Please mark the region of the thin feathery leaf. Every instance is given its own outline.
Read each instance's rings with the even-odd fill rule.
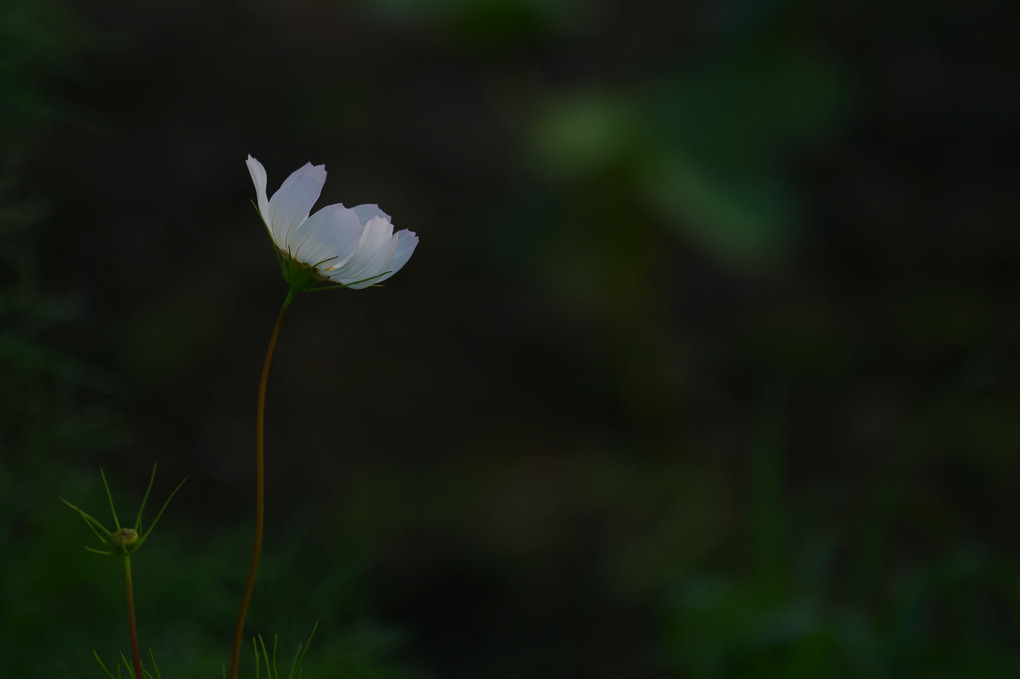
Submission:
[[[161,674],[155,659],[154,654],[151,648],[149,650],[150,657],[154,670],[156,679],[162,679]]]
[[[133,670],[132,666],[128,660],[123,652],[120,652],[120,657],[127,672],[129,677],[133,676]],[[119,669],[118,671],[118,677],[119,675]]]
[[[106,666],[103,662],[98,654],[98,652],[94,650],[93,652],[93,656],[101,668],[106,674],[111,679],[117,679],[112,673]],[[118,678],[119,676],[119,665],[118,667]]]
[[[275,660],[271,656],[265,646],[264,641],[260,636],[260,641],[262,641],[264,661],[266,666],[267,675],[267,679],[277,679],[277,673],[275,670]]]
[[[153,531],[166,510],[169,504],[180,489],[188,479],[185,477],[171,493],[158,513],[152,522],[149,529],[145,534],[140,536],[140,540],[136,549],[139,548]]]
[[[313,629],[303,647],[299,644],[298,650],[296,654],[290,670],[289,679],[300,679],[303,672],[303,660],[310,646],[312,639],[316,633],[319,622],[317,621],[313,627]]]
[[[106,528],[99,520],[85,512],[80,512],[81,516],[100,539],[106,541],[110,532]]]
[[[261,673],[260,666],[260,662],[259,643],[261,639],[260,635],[252,638],[253,645],[254,649],[255,661],[255,679],[260,679]]]
[[[148,500],[153,487],[158,464],[154,462],[153,468],[148,485],[140,505],[137,515],[134,527],[134,530],[140,534],[142,533],[142,527],[141,527],[143,511]]]
[[[97,554],[107,556],[114,556],[115,554],[114,552],[95,549],[84,544],[84,548],[88,551]]]
[[[266,667],[267,679],[275,679],[270,660],[270,656],[266,648],[263,637],[259,634],[258,640],[262,648],[263,661]]]
[[[97,537],[104,543],[108,543],[110,533],[103,524],[86,512],[69,502],[63,498],[58,496],[59,500],[78,513]]]
[[[118,532],[121,528],[114,506],[112,495],[103,470],[100,466],[100,472],[109,502],[111,510],[115,523],[115,527]]]
[[[300,660],[302,656],[302,645],[299,644],[297,651],[288,672],[288,679],[293,679],[300,674]]]

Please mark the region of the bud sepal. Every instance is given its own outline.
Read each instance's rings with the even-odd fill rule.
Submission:
[[[142,529],[142,515],[154,483],[156,471],[155,463],[151,476],[136,517],[133,527],[121,527],[115,508],[111,492],[102,468],[100,472],[113,518],[115,528],[112,532],[100,521],[83,510],[61,497],[60,501],[78,513],[96,536],[108,549],[98,549],[85,545],[85,549],[96,554],[112,556],[127,556],[137,551],[151,534],[170,502],[186,481],[186,478],[180,482],[167,499],[147,530]]]

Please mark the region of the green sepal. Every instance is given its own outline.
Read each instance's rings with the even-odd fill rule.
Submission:
[[[179,483],[166,500],[147,531],[142,530],[142,515],[153,488],[157,466],[154,464],[153,470],[139,509],[133,529],[122,529],[118,519],[110,489],[104,471],[100,468],[101,477],[116,527],[114,531],[107,529],[98,519],[61,497],[57,498],[79,514],[99,540],[106,546],[110,547],[112,551],[96,549],[86,545],[85,549],[93,553],[112,556],[127,556],[137,551],[151,534],[176,494],[187,480],[187,477]],[[137,533],[137,539],[128,544],[123,544],[122,538],[118,537],[122,531]]]
[[[113,498],[102,467],[100,467],[100,471],[106,493],[115,525],[116,530],[120,530],[121,528],[114,506]]]
[[[301,262],[278,250],[277,255],[281,273],[287,284],[300,292],[308,292],[322,280],[321,276],[316,269]]]
[[[78,513],[97,537],[106,544],[111,533],[103,524],[93,517],[68,501],[63,498],[58,496],[59,500]]]
[[[291,287],[299,292],[315,292],[333,289],[341,289],[373,280],[388,275],[390,271],[383,272],[370,277],[344,284],[334,282],[318,271],[318,267],[330,260],[325,260],[318,262],[314,265],[309,265],[299,261],[277,248],[276,252],[282,276]]]
[[[154,483],[157,463],[155,462],[148,486],[137,515],[135,529],[139,535],[139,540],[132,551],[136,550],[142,546],[146,539],[150,536],[174,497],[188,479],[185,477],[175,488],[168,497],[152,522],[148,530],[143,532],[142,527],[142,513],[149,496]]]
[[[109,551],[100,550],[87,546],[89,545],[84,545],[84,548],[88,551],[96,554],[108,556],[116,556],[115,552]]]

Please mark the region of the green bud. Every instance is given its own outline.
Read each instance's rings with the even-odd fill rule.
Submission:
[[[130,553],[134,548],[139,539],[139,535],[136,530],[128,528],[122,528],[110,534],[110,544],[116,549],[123,553]]]
[[[141,530],[143,513],[155,479],[156,468],[154,464],[152,474],[139,508],[133,528],[121,527],[114,506],[112,495],[103,470],[99,469],[109,503],[116,530],[111,531],[95,518],[63,498],[59,498],[63,503],[79,514],[99,540],[105,545],[111,547],[113,551],[95,549],[86,545],[85,549],[91,552],[111,556],[126,556],[138,550],[149,537],[173,498],[185,481],[181,481],[169,496],[145,532]]]

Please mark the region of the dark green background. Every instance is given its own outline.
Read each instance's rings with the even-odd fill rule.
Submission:
[[[376,203],[422,240],[410,264],[382,288],[305,295],[294,304],[282,333],[268,390],[268,549],[250,619],[252,633],[278,634],[286,658],[320,621],[305,673],[308,678],[1020,677],[1020,578],[1017,537],[1020,304],[1018,12],[1011,2],[461,0],[156,2],[1,0],[0,27],[0,674],[6,677],[101,677],[92,649],[108,661],[128,646],[119,564],[81,550],[88,529],[55,498],[61,494],[106,519],[98,467],[106,469],[123,516],[131,514],[157,459],[156,506],[182,477],[190,477],[156,534],[134,560],[142,644],[153,648],[165,678],[220,676],[247,565],[252,515],[255,390],[269,329],[285,292],[243,162],[250,152],[267,166],[271,190],[307,160],[330,172],[320,205]]]

